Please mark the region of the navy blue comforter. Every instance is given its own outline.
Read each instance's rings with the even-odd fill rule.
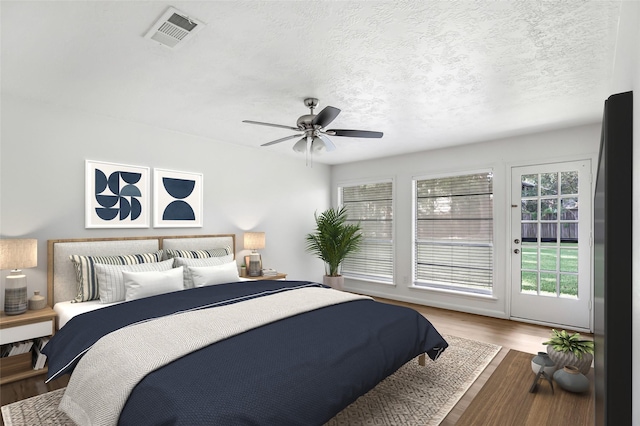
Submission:
[[[266,325],[209,346],[185,356],[146,376],[133,391],[120,416],[121,425],[321,425],[410,360],[424,352],[434,360],[448,345],[427,319],[413,309],[367,300],[358,300],[315,310]],[[104,334],[132,323],[181,311],[231,303],[298,286],[322,286],[315,283],[288,281],[256,281],[210,286],[161,295],[108,307],[77,316],[67,323],[50,341],[45,348],[49,363],[49,379],[71,372],[84,352]]]

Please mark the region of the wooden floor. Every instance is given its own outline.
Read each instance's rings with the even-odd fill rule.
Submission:
[[[492,343],[502,346],[503,348],[474,384],[444,420],[440,426],[449,426],[457,424],[458,420],[475,396],[510,349],[533,354],[547,349],[541,344],[549,338],[550,329],[547,327],[451,311],[382,299],[378,299],[385,302],[412,307],[427,317],[440,333]],[[66,386],[68,380],[66,377],[45,385],[43,381],[44,376],[40,376],[0,386],[0,406]],[[587,334],[582,334],[586,337],[592,337]]]
[[[531,324],[451,311],[378,298],[377,300],[410,307],[415,309],[424,315],[436,328],[442,334],[447,334],[500,345],[502,349],[440,425],[445,426],[459,425],[458,420],[493,372],[511,349],[532,354],[542,351],[546,351],[546,346],[541,344],[550,338],[550,328]],[[538,424],[548,426],[557,426],[546,423],[547,415],[542,409],[538,412],[529,413],[531,424]],[[509,413],[505,412],[504,422],[499,421],[490,425],[511,426],[508,420],[510,418]],[[590,426],[590,424],[575,423],[570,426]],[[585,338],[593,338],[591,334],[581,333]],[[517,409],[513,406],[510,410]]]
[[[510,425],[527,426],[554,425],[593,425],[595,412],[593,368],[588,374],[590,389],[582,393],[566,392],[557,385],[540,379],[534,392],[529,391],[532,385],[531,354],[510,350],[497,368],[456,423],[460,426]]]

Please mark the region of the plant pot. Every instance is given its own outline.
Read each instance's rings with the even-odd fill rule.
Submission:
[[[334,289],[339,290],[343,290],[344,286],[344,277],[340,275],[341,276],[332,276],[324,275],[323,278],[323,284],[329,286]]]
[[[578,393],[587,391],[589,388],[589,381],[587,377],[579,371],[577,367],[573,366],[566,366],[563,368],[558,370],[554,373],[553,377],[557,384],[563,389],[572,392],[576,392]]]
[[[555,364],[557,369],[561,369],[566,366],[576,366],[581,374],[587,375],[590,370],[593,359],[593,355],[588,353],[583,353],[581,359],[578,359],[572,352],[565,352],[567,353],[556,351],[551,345],[547,345],[547,351],[548,355]]]

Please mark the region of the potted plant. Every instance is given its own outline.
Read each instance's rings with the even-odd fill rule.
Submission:
[[[344,278],[341,274],[341,266],[345,258],[359,249],[362,239],[360,224],[347,224],[347,213],[345,207],[337,209],[331,208],[319,214],[315,213],[316,229],[314,233],[306,234],[306,250],[314,254],[325,262],[325,275],[323,279],[323,283],[337,289],[343,289]]]
[[[560,331],[552,329],[551,339],[542,344],[547,345],[547,351],[548,355],[555,364],[557,368],[561,369],[568,365],[574,366],[578,368],[582,374],[586,375],[589,371],[593,360],[594,346],[594,341],[582,339],[579,333],[569,333],[565,330]]]

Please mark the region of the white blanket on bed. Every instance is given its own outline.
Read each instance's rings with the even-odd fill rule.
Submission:
[[[295,315],[323,307],[360,299],[371,299],[367,297],[323,288],[303,288],[248,300],[230,305],[167,316],[118,330],[103,337],[86,353],[75,368],[59,407],[64,412],[79,425],[115,425],[132,389],[149,373],[185,355],[214,343],[257,327]]]

